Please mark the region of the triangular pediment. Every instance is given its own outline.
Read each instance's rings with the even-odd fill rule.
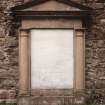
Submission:
[[[12,10],[29,11],[77,11],[86,10],[90,9],[90,8],[83,5],[77,3],[70,0],[36,0],[34,1],[33,1],[20,5],[17,6],[12,8]]]
[[[71,6],[70,6],[66,4],[58,2],[58,1],[51,0],[37,5],[35,5],[33,6],[22,10],[25,11],[75,11],[73,10],[77,11],[81,9]]]

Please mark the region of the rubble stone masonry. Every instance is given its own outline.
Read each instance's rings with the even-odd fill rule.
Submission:
[[[0,0],[0,101],[2,100],[9,99],[13,102],[16,98],[17,100],[18,90],[18,81],[19,77],[18,68],[18,30],[18,25],[12,21],[13,19],[14,18],[10,16],[11,11],[8,10],[15,5],[16,5],[15,0]],[[98,91],[103,94],[105,89],[105,23],[100,22],[100,20],[98,20],[93,23],[92,24],[87,31],[85,41],[86,45],[85,46],[85,56],[86,54],[85,65],[85,76],[86,80],[85,85],[87,90],[93,90],[91,89]],[[105,96],[104,94],[103,96]]]
[[[18,88],[18,35],[16,34],[17,32],[16,28],[17,30],[16,23],[15,25],[12,21],[12,16],[11,18],[9,9],[16,4],[15,3],[13,0],[0,0],[0,101],[7,99],[10,99],[12,102],[15,98],[16,99],[17,92]]]

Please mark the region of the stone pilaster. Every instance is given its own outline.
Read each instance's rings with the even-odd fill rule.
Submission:
[[[75,66],[76,64],[75,69],[75,79],[76,77],[75,82],[75,89],[78,89],[76,90],[80,89],[79,90],[84,89],[84,74],[85,76],[84,69],[84,63],[85,65],[84,58],[84,43],[85,45],[84,40],[84,34],[83,30],[76,30],[76,34],[75,32],[76,36],[75,41]]]
[[[24,30],[21,30],[19,38],[19,71],[20,75],[19,80],[19,88],[20,92],[19,90],[20,94],[20,95],[25,94],[29,93],[28,92],[29,86],[29,52],[28,54],[29,50],[29,49],[28,45],[29,47],[28,42],[28,32]]]

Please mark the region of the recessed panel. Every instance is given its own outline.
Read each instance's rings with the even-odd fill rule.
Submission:
[[[32,89],[68,89],[73,88],[73,78],[74,66],[73,61],[74,63],[73,50],[73,30],[65,29],[34,29],[36,30],[31,30],[31,85]]]

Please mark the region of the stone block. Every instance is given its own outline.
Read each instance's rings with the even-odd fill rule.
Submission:
[[[20,97],[18,101],[18,105],[33,105],[31,103],[33,102],[30,101],[30,97]]]

